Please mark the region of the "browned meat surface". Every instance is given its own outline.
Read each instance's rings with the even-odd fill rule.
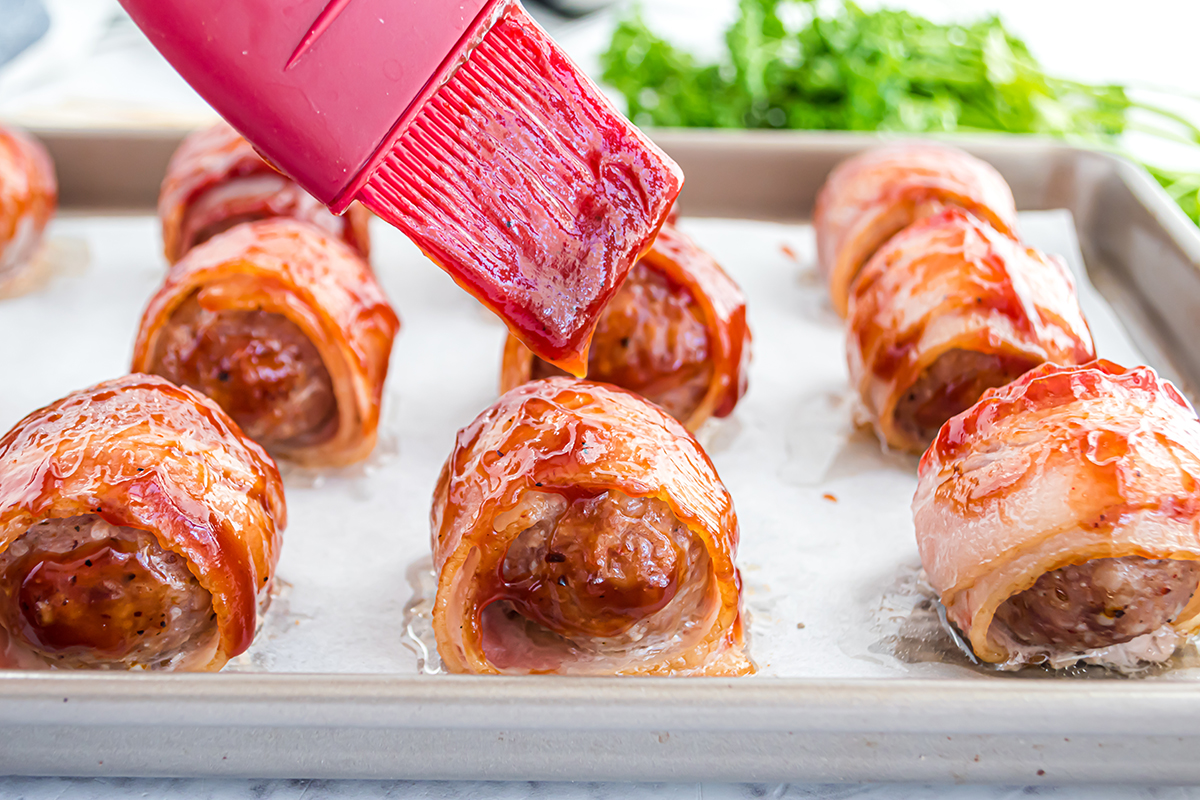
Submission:
[[[1062,568],[1042,575],[1033,587],[1010,598],[997,609],[995,620],[1003,624],[1014,638],[1023,644],[1052,646],[1066,652],[1096,649],[1122,643],[1154,631],[1173,620],[1190,600],[1200,579],[1200,566],[1194,562],[1127,557],[1115,559],[1098,559]]]
[[[925,371],[896,404],[894,415],[897,426],[916,440],[927,444],[933,440],[945,422],[975,404],[987,389],[1006,385],[1038,364],[1027,359],[954,349],[943,354]]]
[[[242,428],[246,434],[265,446],[315,444],[333,435],[337,422],[337,409],[332,380],[315,346],[296,325],[281,315],[260,311],[208,311],[193,296],[178,308],[161,335],[154,354],[152,371],[174,382],[198,390],[216,401]]]
[[[153,535],[143,530],[114,526],[93,515],[48,520],[32,527],[0,554],[0,622],[12,637],[51,664],[64,667],[125,668],[138,665],[150,668],[169,666],[173,659],[188,654],[197,643],[217,636],[211,594],[199,585],[181,556],[162,549]]]
[[[674,283],[656,270],[639,261],[601,315],[589,352],[588,379],[613,384],[630,390],[656,403],[677,419],[686,420],[697,408],[711,385],[713,372],[707,329],[700,309],[686,288]],[[566,373],[536,358],[531,376],[535,379]]]
[[[562,636],[616,637],[667,606],[680,590],[692,567],[691,534],[660,499],[632,498],[614,490],[597,496],[557,502],[538,522],[524,531],[509,547],[502,569],[507,597],[518,612]]]

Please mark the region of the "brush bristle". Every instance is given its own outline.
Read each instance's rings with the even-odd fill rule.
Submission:
[[[587,345],[599,314],[637,258],[650,247],[682,184],[680,169],[624,119],[516,3],[503,14],[466,61],[426,103],[383,160],[358,197],[371,209],[404,232],[463,286],[502,317],[533,352],[579,375],[585,370]]]

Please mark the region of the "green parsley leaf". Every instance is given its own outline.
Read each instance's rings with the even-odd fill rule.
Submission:
[[[824,14],[812,0],[739,0],[739,18],[725,34],[726,54],[715,63],[704,63],[652,32],[637,11],[617,25],[610,46],[601,58],[602,78],[625,98],[630,118],[639,124],[669,127],[756,128],[923,132],[982,131],[1055,136],[1083,146],[1114,150],[1125,130],[1134,129],[1200,145],[1200,129],[1173,112],[1132,100],[1122,85],[1091,85],[1049,76],[1021,40],[1008,31],[996,15],[965,24],[939,24],[909,12],[884,9],[869,12],[846,0]],[[1200,224],[1200,175],[1145,166],[1193,220]],[[1184,134],[1131,122],[1129,112],[1135,108]]]

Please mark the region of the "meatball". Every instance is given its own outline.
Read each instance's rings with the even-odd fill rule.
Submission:
[[[154,536],[144,530],[114,526],[94,515],[46,520],[31,527],[0,555],[0,622],[16,642],[54,666],[73,668],[169,667],[173,660],[192,651],[194,643],[215,640],[218,631],[211,596],[189,571],[185,558],[163,549]]]
[[[1078,652],[1116,645],[1155,631],[1174,620],[1193,596],[1200,578],[1200,565],[1187,561],[1128,557],[1112,559],[1097,559],[1046,573],[1030,588],[1009,598],[997,609],[994,620],[1005,626],[1014,640],[1027,645],[1052,647],[1059,651]]]
[[[1036,366],[1038,362],[1018,357],[1003,356],[960,349],[952,349],[937,358],[899,400],[893,412],[897,427],[917,441],[927,443],[934,439],[945,422],[975,404],[987,389],[1006,385]]]
[[[215,400],[249,436],[269,448],[275,445],[302,446],[321,442],[334,434],[337,422],[337,405],[332,380],[315,346],[295,324],[282,315],[263,311],[207,310],[194,294],[175,311],[158,342],[150,370],[176,383],[195,389]]]
[[[502,569],[506,597],[518,613],[567,638],[580,637],[612,638],[629,632],[633,626],[655,615],[673,600],[692,569],[695,556],[688,544],[692,535],[663,501],[651,498],[633,498],[614,490],[568,502],[561,498],[551,505],[551,513],[523,531],[509,547]]]

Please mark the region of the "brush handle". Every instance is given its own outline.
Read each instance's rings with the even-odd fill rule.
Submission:
[[[472,47],[470,32],[478,19],[503,0],[293,0],[285,4],[274,0],[121,0],[123,6],[152,42],[189,84],[278,168],[327,205],[335,202],[429,84],[462,60]]]

